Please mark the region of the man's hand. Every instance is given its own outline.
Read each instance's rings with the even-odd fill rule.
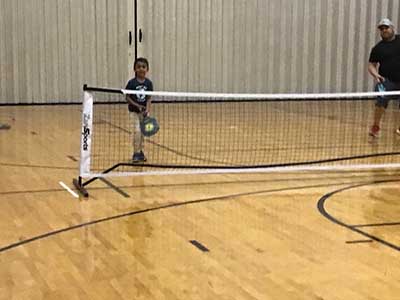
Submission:
[[[368,67],[368,71],[378,83],[383,83],[385,80],[385,78],[379,74],[379,68],[378,70],[379,63],[369,62]]]
[[[379,83],[383,83],[385,80],[385,78],[379,74],[378,74],[374,76],[374,79]]]

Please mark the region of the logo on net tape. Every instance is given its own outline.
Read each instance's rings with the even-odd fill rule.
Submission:
[[[89,126],[90,114],[84,114],[83,117],[83,130],[82,134],[83,136],[83,140],[82,147],[84,151],[87,151],[89,146],[88,144],[90,136],[90,131],[91,133]]]
[[[149,137],[155,135],[159,130],[159,125],[156,119],[152,117],[145,117],[141,123],[140,125],[142,134],[147,137]]]

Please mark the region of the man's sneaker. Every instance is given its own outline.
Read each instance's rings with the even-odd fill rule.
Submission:
[[[398,129],[397,127],[396,134],[400,136],[400,126]]]
[[[379,137],[380,127],[376,125],[373,125],[370,130],[369,135],[376,138],[377,137]]]

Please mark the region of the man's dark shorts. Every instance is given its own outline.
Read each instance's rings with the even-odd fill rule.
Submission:
[[[383,97],[379,96],[378,98],[377,96],[376,107],[382,107],[386,109],[388,106],[390,100],[398,100],[400,97],[400,96],[385,96]],[[393,82],[387,79],[383,82],[383,84],[385,87],[385,91],[400,91],[400,82]],[[378,88],[378,84],[375,85],[375,90],[376,92],[379,91]]]

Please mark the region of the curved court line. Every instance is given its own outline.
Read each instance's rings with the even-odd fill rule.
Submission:
[[[201,186],[221,184],[237,184],[239,181],[229,181],[225,180],[223,181],[202,182],[182,183],[154,184],[138,185],[126,185],[118,186],[122,189],[131,189],[149,187],[166,187],[193,186]],[[65,190],[61,188],[55,188],[51,189],[33,190],[10,191],[0,192],[0,196],[5,195],[30,194],[39,193],[60,192],[64,192]],[[298,177],[291,177],[289,178],[277,178],[273,179],[253,180],[240,180],[240,184],[255,183],[261,183],[284,182],[298,180]],[[347,179],[357,179],[370,178],[370,175],[350,176],[343,176],[339,177],[335,176],[328,176],[324,175],[324,179],[340,180]],[[384,172],[378,176],[381,177],[396,177],[396,175],[388,174],[383,170],[381,171],[375,170],[374,175],[380,172]],[[104,187],[92,187],[91,190],[106,190],[110,187],[106,186]],[[315,177],[304,177],[301,181],[315,180]],[[357,172],[363,173],[366,171],[364,170],[360,170]],[[341,171],[341,173],[346,173],[349,171]],[[346,184],[344,183],[334,184],[337,185]],[[321,173],[325,175],[325,172]],[[336,172],[333,174],[337,174]]]
[[[398,246],[368,233],[361,230],[356,226],[347,224],[341,221],[330,214],[329,214],[325,208],[325,204],[328,199],[332,196],[340,193],[344,191],[354,189],[359,187],[377,184],[387,183],[394,182],[399,182],[400,180],[382,180],[380,181],[376,181],[365,183],[357,184],[345,187],[334,191],[327,194],[320,198],[317,204],[317,207],[319,211],[324,217],[328,219],[332,222],[348,229],[372,240],[382,244],[383,245],[391,248],[395,250],[400,251],[400,246]]]
[[[50,237],[54,235],[97,224],[109,221],[146,213],[161,210],[177,207],[207,202],[230,200],[230,199],[237,198],[242,196],[246,196],[269,193],[280,192],[294,190],[298,190],[310,188],[314,188],[334,186],[342,185],[347,183],[332,183],[328,184],[310,185],[304,186],[274,189],[228,195],[212,197],[203,199],[200,199],[177,203],[174,203],[156,207],[133,211],[128,212],[116,215],[95,220],[83,223],[72,226],[49,232],[24,240],[10,244],[6,246],[0,248],[0,253],[7,251],[32,242]]]

